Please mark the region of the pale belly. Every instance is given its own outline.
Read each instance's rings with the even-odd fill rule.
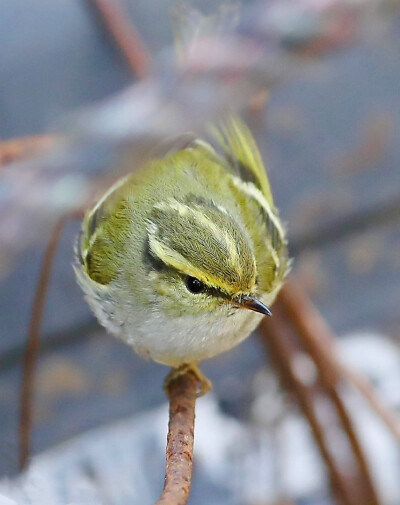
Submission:
[[[232,348],[249,336],[252,331],[256,328],[264,315],[245,309],[238,308],[232,313],[223,309],[193,316],[167,317],[155,304],[151,309],[142,307],[135,303],[129,303],[130,296],[126,295],[113,296],[112,291],[102,292],[97,289],[93,282],[88,282],[86,276],[83,272],[76,269],[78,280],[85,292],[87,301],[102,325],[113,335],[131,345],[138,354],[160,363],[174,367],[189,363],[196,362],[215,356]],[[260,298],[265,304],[270,305],[275,297],[275,292]]]
[[[215,356],[232,348],[246,338],[257,326],[263,316],[256,313],[239,309],[236,313],[228,317],[224,316],[219,317],[215,314],[206,314],[193,317],[184,316],[166,320],[165,316],[158,312],[153,312],[149,315],[142,315],[134,318],[136,326],[129,324],[129,330],[119,336],[133,347],[138,354],[149,357],[155,361],[171,366],[176,367],[182,364],[196,362]]]

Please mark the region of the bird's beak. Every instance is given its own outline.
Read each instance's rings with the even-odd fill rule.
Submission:
[[[239,301],[239,306],[262,314],[271,316],[272,314],[268,307],[264,305],[261,301],[252,296],[242,296]]]

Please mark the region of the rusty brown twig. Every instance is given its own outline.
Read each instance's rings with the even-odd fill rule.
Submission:
[[[295,290],[289,282],[281,291],[280,302],[284,311],[290,318],[296,329],[300,341],[315,363],[322,381],[336,411],[340,423],[346,435],[354,456],[357,468],[354,473],[356,482],[355,489],[359,497],[360,503],[378,505],[380,501],[376,492],[365,455],[358,438],[355,427],[338,390],[342,378],[341,371],[325,352],[321,352],[321,348],[318,344],[319,332],[322,328],[322,320],[311,318],[311,311],[301,312],[301,307],[297,306],[307,303],[306,297],[300,289]]]
[[[26,465],[30,455],[31,437],[33,413],[33,400],[34,378],[40,342],[40,334],[46,297],[53,263],[57,247],[65,220],[63,217],[56,224],[49,239],[44,255],[34,299],[26,346],[24,354],[20,398],[19,431],[19,467],[21,471]],[[49,135],[37,135],[0,141],[0,167],[9,163],[26,159],[38,153],[42,150],[50,148],[59,139],[55,136]]]
[[[287,386],[294,394],[313,431],[314,437],[329,471],[332,488],[341,503],[356,505],[361,504],[379,505],[381,503],[373,483],[368,464],[351,417],[340,394],[340,386],[345,375],[336,358],[332,358],[333,342],[327,325],[300,288],[292,282],[288,282],[281,292],[273,320],[264,321],[262,327],[262,339],[271,351],[279,372]],[[314,403],[321,395],[331,406],[332,413],[346,438],[351,455],[346,475],[342,475],[324,438],[324,429],[314,411]],[[300,378],[296,375],[294,363],[299,353],[305,353],[313,362],[319,375],[314,384],[303,384]],[[288,338],[288,332],[293,336]]]
[[[111,2],[107,0],[86,0],[95,6],[112,38],[120,50],[133,73],[139,78],[144,78],[148,76],[150,72],[151,63],[152,59],[139,34],[131,22],[125,19],[118,1],[114,0]]]
[[[190,371],[177,377],[170,381],[167,388],[167,392],[170,404],[169,413],[169,425],[166,454],[166,461],[165,482],[163,492],[155,505],[185,505],[188,499],[191,485],[193,457],[195,403],[197,395],[198,381],[195,375]]]
[[[317,354],[323,359],[326,366],[335,370],[338,375],[346,379],[355,386],[367,401],[372,409],[384,423],[395,438],[400,444],[400,420],[380,396],[378,396],[366,377],[363,376],[340,360],[335,349],[334,336],[332,332],[324,320],[305,293],[296,282],[292,281],[282,289],[279,298],[279,302],[283,305],[286,312],[298,329],[300,333],[304,336]]]
[[[56,136],[46,135],[37,135],[33,136],[17,138],[8,140],[0,141],[0,167],[9,163],[27,158],[39,152],[52,146],[56,140]]]
[[[26,346],[24,354],[22,380],[20,395],[19,438],[19,469],[22,471],[25,467],[30,456],[31,437],[33,414],[34,377],[39,350],[40,340],[40,335],[47,292],[53,264],[57,247],[66,218],[61,218],[53,229],[50,237],[43,257],[41,269],[34,299]]]
[[[267,351],[271,353],[272,360],[275,365],[284,385],[294,396],[300,408],[307,419],[313,434],[314,439],[318,447],[329,474],[332,491],[342,505],[355,505],[348,482],[344,474],[340,471],[326,437],[324,427],[318,417],[315,404],[315,394],[299,378],[294,371],[293,362],[294,350],[286,335],[282,330],[282,320],[279,316],[278,310],[274,308],[274,316],[270,319],[264,318],[260,328],[260,334],[262,342],[266,347]]]

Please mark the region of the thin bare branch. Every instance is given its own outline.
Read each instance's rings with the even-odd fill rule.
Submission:
[[[260,326],[260,337],[268,352],[272,353],[272,359],[283,382],[287,389],[292,392],[301,410],[308,421],[313,434],[314,439],[318,447],[329,474],[332,491],[341,505],[357,505],[352,490],[346,477],[341,471],[336,461],[326,436],[324,427],[318,417],[313,391],[302,382],[295,372],[292,363],[295,352],[283,328],[282,319],[278,310],[274,309],[274,316],[271,318],[264,318]]]
[[[345,378],[354,385],[367,401],[372,409],[384,423],[395,438],[400,444],[400,420],[393,411],[375,391],[368,379],[342,362],[338,356],[335,346],[333,334],[322,317],[316,309],[304,291],[293,280],[282,289],[279,298],[280,302],[291,319],[300,332],[308,338],[308,342],[317,350],[327,366],[336,370],[339,375]]]
[[[28,158],[42,150],[50,147],[55,143],[56,137],[49,135],[36,135],[32,136],[19,138],[15,138],[8,140],[0,141],[0,167],[12,162]]]
[[[39,351],[40,339],[40,335],[47,293],[56,251],[61,234],[66,218],[61,218],[53,229],[46,248],[43,258],[42,265],[33,303],[32,312],[26,346],[24,354],[22,379],[20,395],[19,440],[19,467],[21,471],[25,468],[30,456],[33,411],[34,378]]]
[[[358,497],[358,503],[364,505],[382,505],[382,502],[378,494],[375,486],[372,477],[368,462],[361,444],[355,427],[351,417],[337,389],[331,385],[328,389],[328,393],[331,398],[335,406],[338,417],[349,442],[353,455],[358,467],[357,478],[354,479],[354,490]],[[321,370],[319,369],[322,376]]]
[[[170,404],[169,415],[169,428],[167,441],[165,481],[163,492],[155,505],[185,505],[188,499],[191,485],[193,457],[195,403],[197,395],[198,385],[198,380],[192,372],[189,371],[184,374],[180,375],[173,379],[168,383],[167,392]]]
[[[149,76],[152,58],[139,34],[131,22],[126,19],[117,0],[110,1],[106,0],[86,0],[90,3],[94,5],[101,17],[108,31],[114,40],[120,50],[133,73],[139,78],[144,78]]]
[[[296,331],[302,345],[314,362],[327,395],[335,409],[338,420],[347,438],[357,467],[354,471],[355,484],[354,489],[359,503],[377,505],[381,503],[372,479],[370,469],[351,417],[344,403],[338,390],[342,377],[341,370],[336,361],[330,359],[330,353],[319,344],[319,331],[328,331],[324,321],[302,291],[298,288],[292,288],[289,282],[282,291],[279,300],[284,312],[289,318]],[[334,345],[330,339],[328,349]],[[309,309],[303,311],[304,306]]]

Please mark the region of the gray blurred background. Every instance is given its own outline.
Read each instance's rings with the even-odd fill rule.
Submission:
[[[274,88],[265,112],[249,120],[267,162],[277,204],[288,226],[295,272],[337,334],[365,328],[379,330],[399,344],[400,302],[400,50],[400,24],[395,20],[385,35],[362,39],[350,47],[330,54],[304,72]],[[72,267],[72,245],[80,223],[71,221],[64,230],[57,255],[47,303],[36,388],[33,448],[34,454],[89,428],[144,411],[164,401],[161,385],[167,369],[139,359],[123,344],[107,336],[90,313],[75,282]],[[0,140],[50,131],[73,111],[117,92],[132,82],[132,75],[117,49],[110,41],[92,8],[83,0],[3,0],[0,5]],[[0,475],[12,475],[17,469],[18,394],[21,374],[21,362],[34,292],[44,248],[45,244],[24,253],[0,287]],[[204,370],[213,382],[221,406],[226,413],[242,419],[248,418],[251,383],[255,371],[265,366],[263,352],[256,338],[252,337],[237,348],[204,364]],[[124,11],[136,26],[150,51],[155,54],[173,41],[169,22],[172,2],[156,0],[138,1],[124,0]],[[212,12],[217,2],[200,2],[203,12]]]

